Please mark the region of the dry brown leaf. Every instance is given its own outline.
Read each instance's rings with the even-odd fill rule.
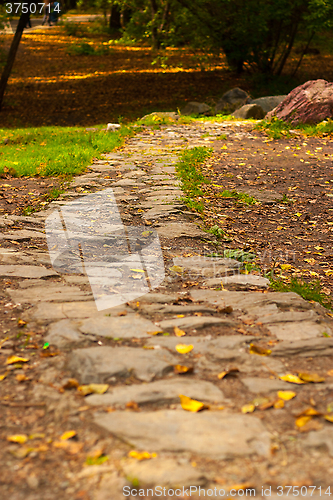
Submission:
[[[302,373],[298,373],[298,377],[302,380],[306,382],[319,383],[320,383],[325,381],[325,378],[320,376],[316,373],[314,373],[300,372]]]
[[[178,364],[174,366],[174,372],[178,374],[180,374],[189,373],[193,371],[193,366],[187,366]]]
[[[138,403],[134,401],[129,401],[126,405],[125,404],[126,408],[131,409],[135,411],[140,411]]]
[[[73,389],[77,389],[79,386],[79,382],[75,379],[73,378],[69,378],[66,383],[62,386],[63,389],[68,390]]]
[[[313,417],[311,416],[303,416],[296,419],[295,423],[298,428],[300,428],[306,425]]]
[[[235,367],[234,367],[222,372],[221,372],[217,375],[218,379],[222,379],[226,377],[228,375],[235,375],[235,373],[239,372],[239,369]]]
[[[249,350],[250,354],[254,354],[263,356],[267,356],[271,354],[272,352],[271,350],[262,348],[262,347],[254,345],[253,343],[250,344],[250,348]]]
[[[77,435],[76,431],[72,430],[71,431],[67,431],[61,435],[60,439],[61,441],[65,441],[72,438]]]
[[[30,361],[28,360],[30,359],[21,357],[19,356],[13,355],[9,357],[8,357],[5,364],[8,365],[19,363],[25,363]]]
[[[174,328],[174,332],[177,337],[181,337],[186,335],[186,332],[182,330],[176,326]]]
[[[200,402],[201,401],[194,400],[184,395],[179,395],[181,405],[184,410],[192,412],[197,412],[207,407],[204,403]]]
[[[108,384],[97,384],[91,383],[93,384],[84,385],[80,386],[77,388],[80,393],[85,396],[93,393],[94,394],[104,394],[107,390],[109,386]]]

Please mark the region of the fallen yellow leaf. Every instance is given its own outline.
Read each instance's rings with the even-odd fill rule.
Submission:
[[[107,390],[109,386],[108,384],[95,384],[91,383],[93,384],[83,385],[78,387],[78,391],[83,395],[85,396],[93,393],[96,394],[104,394]]]
[[[231,374],[235,374],[233,373],[239,372],[239,369],[235,367],[233,367],[228,370],[221,372],[217,375],[218,379],[223,379],[226,375]]]
[[[28,358],[24,358],[19,356],[13,355],[13,356],[8,357],[5,364],[8,365],[18,363],[24,363],[29,361],[29,359]]]
[[[323,414],[311,407],[301,411],[297,416],[297,417],[306,416],[319,416]]]
[[[141,269],[130,269],[131,271],[136,272],[144,273],[145,271]]]
[[[24,444],[28,440],[28,436],[24,434],[16,434],[18,435],[13,435],[7,436],[7,441],[13,442],[15,443]]]
[[[333,415],[324,415],[324,418],[328,421],[332,423],[333,423]]]
[[[273,405],[275,409],[285,408],[284,407],[284,400],[280,399],[279,399],[273,403],[275,404]]]
[[[76,431],[71,430],[73,431],[68,431],[62,434],[60,438],[60,440],[65,441],[69,439],[70,439],[76,435]]]
[[[300,379],[306,382],[310,382],[317,383],[324,382],[325,380],[326,379],[322,377],[315,373],[311,373],[301,372],[303,373],[299,373],[298,375]]]
[[[9,372],[5,372],[4,374],[0,375],[0,381],[4,380],[7,376]]]
[[[278,391],[277,394],[279,398],[285,401],[287,401],[293,399],[296,395],[296,393],[292,391],[287,391],[287,390],[285,391]]]
[[[163,331],[161,330],[155,330],[157,331],[147,332],[149,335],[157,335],[163,333]]]
[[[298,384],[305,384],[306,382],[300,379],[297,375],[291,374],[287,374],[285,375],[279,376],[280,379],[285,381],[288,382]]]
[[[146,451],[138,452],[140,451],[133,450],[128,453],[128,455],[129,457],[134,458],[140,461],[143,460],[145,460],[157,457],[157,454],[155,453],[150,453]]]
[[[303,427],[303,426],[313,418],[312,416],[303,416],[298,418],[297,418],[295,422],[296,426],[299,428]]]
[[[186,335],[186,334],[183,330],[179,329],[176,325],[174,328],[174,332],[177,337],[181,337]]]
[[[179,365],[175,365],[174,368],[175,373],[181,374],[183,373],[187,373],[193,371],[193,366],[188,366],[177,364]]]
[[[179,273],[181,274],[183,272],[184,268],[179,266],[173,265],[175,266],[170,267],[169,270],[173,272]]]
[[[190,344],[189,345],[185,344],[177,344],[175,348],[178,353],[183,354],[189,353],[189,352],[193,350],[194,346]]]
[[[270,355],[272,351],[271,350],[262,348],[251,343],[250,345],[250,349],[249,350],[250,354],[253,354],[265,356]]]
[[[197,412],[204,408],[205,408],[205,404],[199,401],[195,400],[192,399],[184,395],[179,395],[180,400],[182,408],[185,410],[193,412]]]
[[[242,413],[247,414],[245,413],[250,413],[254,412],[255,409],[255,405],[253,404],[248,404],[244,405],[241,409]]]

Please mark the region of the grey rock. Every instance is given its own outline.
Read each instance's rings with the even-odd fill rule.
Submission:
[[[272,356],[276,356],[297,355],[304,357],[324,356],[333,354],[333,338],[328,338],[323,337],[319,338],[315,338],[296,341],[284,341],[277,344],[272,350]]]
[[[285,95],[280,95],[276,96],[268,96],[259,98],[252,100],[251,99],[251,104],[256,104],[260,106],[263,110],[265,114],[272,110],[280,104],[287,96]]]
[[[313,338],[318,337],[322,337],[324,332],[331,336],[333,332],[327,325],[308,321],[304,321],[300,322],[296,321],[294,322],[274,324],[266,324],[271,334],[276,336],[280,340],[304,340]]]
[[[149,337],[149,333],[155,332],[159,330],[159,327],[147,319],[132,314],[128,316],[116,317],[109,317],[107,316],[95,318],[90,318],[83,320],[79,329],[83,334],[91,334],[104,337],[113,338],[138,338]]]
[[[165,293],[151,292],[151,293],[144,295],[139,298],[139,302],[150,303],[159,303],[163,304],[176,302],[179,300],[179,296],[177,294],[173,293],[169,294]]]
[[[215,112],[225,114],[231,114],[232,112],[246,104],[249,101],[250,97],[246,92],[241,89],[236,87],[237,88],[232,89],[225,93],[223,95],[215,107]]]
[[[65,319],[51,324],[48,329],[48,333],[44,341],[57,346],[62,347],[72,342],[81,342],[85,340],[85,337],[78,331],[78,327],[79,323],[69,319]]]
[[[69,358],[67,366],[81,383],[102,383],[106,382],[113,377],[127,377],[132,373],[139,379],[145,381],[150,381],[155,377],[160,377],[171,371],[173,366],[177,363],[177,358],[164,349],[154,350],[149,350],[126,347],[115,347],[103,346],[83,349],[78,349],[73,351]]]
[[[259,119],[259,120],[263,119],[266,113],[260,105],[253,103],[249,104],[247,104],[236,110],[233,114],[236,118],[241,119]]]
[[[151,346],[158,346],[168,348],[174,350],[177,344],[181,343],[186,345],[190,344],[194,346],[194,353],[206,353],[214,355],[212,356],[217,356],[221,350],[232,350],[239,349],[243,346],[246,346],[247,343],[256,338],[252,336],[236,335],[224,335],[212,340],[211,336],[209,335],[205,337],[190,337],[188,336],[179,338],[177,337],[169,337],[157,336],[146,341],[146,345]]]
[[[27,230],[23,229],[18,231],[12,232],[7,232],[0,235],[0,239],[4,239],[8,240],[19,241],[29,240],[34,238],[38,238],[45,239],[46,237],[45,233],[35,230],[36,231]]]
[[[267,393],[282,390],[291,390],[291,384],[288,383],[281,380],[275,379],[262,378],[254,377],[249,377],[247,378],[243,378],[241,381],[247,388],[250,392],[259,394],[262,393]],[[293,389],[297,389],[298,385],[292,384]]]
[[[20,265],[0,265],[0,276],[12,277],[31,278],[39,278],[53,276],[59,275],[54,270],[50,270],[40,266]]]
[[[144,304],[140,306],[140,310],[146,313],[151,314],[157,313],[166,314],[189,314],[197,312],[206,313],[215,313],[216,311],[215,309],[204,306],[196,305],[175,305],[153,304]]]
[[[246,286],[251,285],[249,286],[254,286],[262,288],[267,288],[270,282],[268,279],[261,276],[250,274],[244,275],[246,274],[236,274],[231,276],[223,277],[221,281],[223,285],[234,284],[238,284]]]
[[[204,114],[206,115],[211,113],[211,107],[206,104],[193,101],[187,103],[185,107],[181,110],[181,114],[184,115],[200,114]]]
[[[155,206],[149,210],[145,211],[144,216],[146,220],[156,219],[167,217],[172,214],[179,213],[182,205],[176,205],[172,204],[174,205],[159,205]]]
[[[95,394],[87,397],[84,401],[94,406],[103,405],[126,405],[129,401],[134,401],[139,404],[159,404],[180,403],[179,395],[182,394],[194,399],[218,404],[225,401],[222,391],[212,383],[200,380],[182,377],[152,382],[147,384],[135,385],[113,388],[111,392],[100,395]]]
[[[42,302],[30,309],[24,312],[22,319],[34,320],[48,323],[58,319],[75,318],[87,318],[93,316],[104,316],[107,314],[116,315],[120,312],[125,310],[130,314],[133,310],[125,305],[99,311],[97,309],[94,301],[88,301],[86,302],[76,302],[54,303]]]
[[[87,276],[69,275],[63,275],[63,279],[64,278],[66,282],[75,284],[84,285],[89,285],[89,280]]]
[[[233,320],[226,318],[221,318],[209,316],[190,316],[192,317],[176,318],[168,320],[164,320],[159,322],[161,328],[166,329],[177,327],[183,329],[190,329],[194,328],[199,329],[209,326],[220,325],[229,326],[233,326],[236,324]]]
[[[152,118],[157,117],[161,119],[167,119],[167,121],[176,121],[179,119],[179,115],[175,112],[153,112],[151,113],[146,115],[141,118],[140,120],[144,120],[148,118]]]
[[[80,288],[73,286],[68,286],[60,284],[50,284],[47,286],[42,286],[30,287],[29,289],[21,290],[5,289],[15,303],[27,303],[34,304],[38,302],[43,302],[47,301],[52,302],[64,302],[70,300],[91,300],[92,294],[88,292],[81,291]]]
[[[163,451],[182,452],[186,451],[217,459],[231,459],[237,457],[256,455],[269,456],[270,440],[269,435],[261,421],[254,416],[246,415],[225,415],[219,412],[210,412],[192,413],[181,410],[177,411],[171,410],[162,410],[160,411],[140,413],[114,412],[107,414],[95,414],[95,423],[110,432],[117,437],[141,449],[152,451]]]
[[[207,233],[198,228],[198,226],[192,223],[166,223],[157,228],[157,232],[160,237],[168,238],[170,239],[174,238],[187,237],[195,238],[202,237],[207,238]]]
[[[309,432],[305,439],[303,439],[302,444],[305,448],[312,448],[328,452],[329,456],[333,457],[333,427],[326,427],[321,430]]]
[[[241,264],[237,261],[233,259],[213,258],[208,258],[198,255],[200,256],[188,257],[177,257],[173,259],[174,265],[178,266],[189,272],[192,278],[200,276],[207,277],[213,277],[224,276],[230,272],[239,268]]]
[[[94,488],[92,493],[93,495],[92,500],[110,500],[110,492],[112,492],[112,500],[124,500],[124,487],[129,485],[124,477],[119,477],[118,472],[114,471],[109,473],[103,474],[102,478],[98,485]],[[101,466],[96,466],[100,469]]]
[[[312,321],[314,322],[321,317],[313,310],[309,310],[307,311],[288,311],[290,312],[285,311],[273,312],[270,314],[265,314],[265,317],[261,316],[261,322],[264,324],[268,324],[293,322]]]
[[[53,285],[56,283],[49,281],[51,280],[43,279],[26,279],[26,280],[18,282],[19,287],[23,289],[34,287],[36,286],[45,288]]]
[[[177,459],[172,458],[157,458],[152,461],[143,461],[139,462],[136,460],[127,461],[121,465],[128,480],[136,479],[140,485],[159,485],[165,487],[182,488],[186,488],[190,486],[203,486],[207,481],[205,475],[198,468],[188,464],[177,463]]]

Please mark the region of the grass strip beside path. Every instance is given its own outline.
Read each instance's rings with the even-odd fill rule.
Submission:
[[[55,176],[60,175],[65,176],[79,174],[89,165],[94,157],[98,157],[100,154],[109,152],[123,144],[125,137],[133,135],[133,128],[124,126],[118,132],[108,132],[101,130],[103,126],[98,126],[96,131],[88,131],[84,128],[70,127],[47,127],[16,129],[0,129],[0,174],[9,174],[15,177],[30,176]]]

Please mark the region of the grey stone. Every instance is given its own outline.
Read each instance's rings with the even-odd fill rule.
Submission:
[[[270,440],[269,435],[261,421],[254,416],[248,415],[225,415],[220,412],[210,412],[192,413],[181,410],[177,411],[171,410],[162,410],[160,411],[140,413],[114,412],[107,414],[95,414],[95,423],[110,432],[117,437],[141,449],[152,451],[163,451],[182,452],[186,451],[217,459],[231,459],[237,457],[256,455],[269,456]]]
[[[193,101],[187,103],[185,107],[181,110],[181,114],[184,115],[200,114],[204,114],[206,115],[211,113],[211,107],[206,104]]]
[[[239,349],[247,343],[256,338],[255,336],[233,335],[224,335],[212,340],[211,336],[209,335],[205,337],[189,337],[189,336],[178,338],[180,337],[171,337],[157,336],[147,340],[146,345],[151,346],[158,346],[171,349],[175,349],[176,345],[180,343],[188,345],[189,344],[194,345],[194,353],[206,353],[214,355],[212,356],[218,355],[221,350],[232,350]]]
[[[147,118],[152,118],[156,117],[162,119],[167,119],[167,121],[176,121],[179,119],[179,115],[175,112],[153,112],[151,113],[146,115],[141,118],[140,120],[144,120]],[[157,123],[159,123],[158,120]]]
[[[165,314],[189,314],[197,312],[206,313],[215,313],[216,311],[215,309],[204,306],[196,305],[175,305],[153,304],[144,304],[139,307],[144,312],[150,314],[158,313]]]
[[[225,93],[223,95],[215,107],[215,112],[225,114],[231,114],[232,112],[246,104],[250,98],[246,92],[241,89],[236,87],[236,88],[232,89]]]
[[[205,232],[198,228],[198,226],[192,223],[166,223],[157,228],[157,234],[161,237],[172,239],[172,238],[189,237],[193,238],[202,237],[206,238],[209,236]]]
[[[117,470],[113,472],[103,474],[103,475],[97,487],[93,488],[92,495],[92,500],[110,500],[110,492],[112,492],[112,500],[124,500],[124,487],[129,485],[127,480],[123,477],[119,477]],[[99,465],[98,468],[99,469],[104,466]]]
[[[75,284],[84,285],[89,285],[89,280],[87,276],[69,275],[63,275],[62,277],[64,278],[66,282]]]
[[[224,276],[228,273],[233,271],[239,268],[241,264],[237,261],[233,259],[213,258],[209,258],[205,257],[198,255],[200,256],[186,257],[177,257],[173,259],[174,265],[181,267],[184,271],[188,271],[192,278],[196,276],[211,277]]]
[[[320,318],[316,312],[312,310],[306,311],[281,311],[269,314],[265,314],[265,316],[261,316],[260,320],[264,324],[284,323],[293,322],[293,323],[298,322],[315,321]]]
[[[326,427],[321,430],[315,431],[311,431],[302,441],[302,445],[306,448],[312,448],[328,452],[329,456],[333,457],[333,427]]]
[[[265,113],[265,114],[272,110],[280,104],[287,96],[285,95],[280,95],[276,96],[268,96],[262,97],[252,100],[251,99],[251,104],[256,104],[260,106],[262,106],[261,107]]]
[[[12,277],[31,278],[39,278],[53,276],[58,276],[58,273],[53,270],[50,270],[40,266],[20,265],[0,265],[0,276]]]
[[[56,283],[46,279],[26,279],[26,280],[18,282],[19,287],[24,289],[34,287],[36,286],[46,288],[44,287],[49,287],[51,283],[51,286],[55,284]]]
[[[266,325],[269,330],[271,334],[275,335],[279,340],[304,340],[313,338],[318,337],[322,337],[324,333],[330,335],[333,333],[331,329],[326,325],[308,321],[301,321],[303,322],[294,321],[294,322],[274,324],[268,324]]]
[[[257,104],[253,103],[249,104],[247,104],[236,110],[233,114],[236,118],[241,119],[258,119],[260,120],[264,118],[265,114],[266,114],[261,106]]]
[[[95,318],[89,318],[83,321],[78,329],[85,334],[91,334],[104,337],[113,338],[138,338],[149,337],[149,333],[155,332],[159,330],[159,327],[147,319],[131,314],[132,315],[119,317],[107,317],[107,316]]]
[[[182,394],[194,399],[207,402],[219,404],[225,401],[224,395],[220,389],[210,382],[194,379],[182,377],[178,377],[152,382],[147,384],[135,385],[124,387],[114,387],[111,392],[100,395],[95,394],[87,397],[85,401],[93,406],[104,405],[126,405],[129,401],[134,401],[139,404],[167,404],[180,402],[179,395]]]
[[[97,309],[94,301],[89,301],[85,302],[76,302],[54,303],[42,302],[30,309],[24,312],[22,319],[34,320],[44,322],[51,322],[58,319],[75,318],[87,318],[93,316],[104,316],[108,314],[115,316],[121,311],[133,312],[133,310],[125,305],[99,311]]]
[[[48,333],[44,341],[57,346],[62,347],[72,342],[81,342],[85,340],[85,337],[78,331],[78,327],[79,323],[69,319],[65,319],[51,324],[48,329]]]
[[[138,348],[101,346],[83,349],[78,349],[73,351],[69,358],[67,366],[81,383],[101,383],[106,382],[113,377],[128,377],[132,373],[139,379],[145,381],[150,381],[156,377],[160,377],[171,371],[174,365],[177,364],[177,358],[164,349],[154,350],[147,350]]]
[[[255,377],[249,377],[247,378],[243,378],[241,381],[247,388],[250,392],[255,393],[267,393],[282,390],[291,390],[291,384],[294,391],[298,387],[296,384],[292,384],[276,379],[261,378]]]
[[[221,318],[209,316],[190,316],[192,317],[176,318],[168,320],[164,320],[159,322],[161,328],[166,329],[176,327],[186,329],[190,329],[194,328],[199,329],[209,326],[220,325],[229,326],[233,326],[236,324],[233,320],[226,318]]]
[[[198,486],[203,486],[207,481],[205,475],[198,468],[188,464],[177,463],[177,459],[173,458],[157,458],[152,461],[143,461],[139,462],[136,460],[127,461],[121,465],[124,472],[129,480],[137,479],[140,485],[159,485],[163,487],[184,488],[197,485]]]
[[[5,249],[0,249],[0,263],[3,265],[8,264],[13,265],[20,264],[36,264],[37,261],[38,264],[49,265],[51,264],[50,258],[48,253],[44,252],[40,252],[28,251],[21,252],[10,249],[3,248]]]
[[[176,302],[179,300],[179,296],[177,294],[173,293],[169,294],[165,293],[151,292],[151,293],[144,295],[139,298],[139,302],[152,303],[159,303],[163,304]]]
[[[144,218],[147,220],[163,218],[175,213],[179,213],[182,205],[155,205],[153,209],[152,207],[151,209],[144,212]]]
[[[272,356],[298,355],[304,357],[324,356],[333,354],[333,338],[328,338],[323,337],[319,338],[315,338],[303,340],[295,341],[284,341],[277,344],[272,350]]]
[[[34,304],[38,302],[43,302],[47,301],[52,302],[64,302],[70,300],[76,300],[80,301],[91,300],[92,294],[88,292],[81,291],[80,288],[73,286],[68,286],[61,284],[50,284],[47,286],[41,286],[31,287],[25,290],[21,290],[5,289],[15,303],[27,303]]]
[[[222,285],[233,284],[238,284],[246,286],[251,285],[249,286],[254,286],[262,288],[266,288],[269,286],[270,282],[268,279],[261,276],[250,274],[238,274],[229,276],[221,278]],[[209,286],[208,281],[207,284]]]
[[[45,233],[40,232],[36,230],[35,231],[27,230],[23,229],[18,231],[12,232],[7,232],[0,235],[0,239],[3,239],[17,241],[22,241],[37,238],[45,239],[46,237]]]

